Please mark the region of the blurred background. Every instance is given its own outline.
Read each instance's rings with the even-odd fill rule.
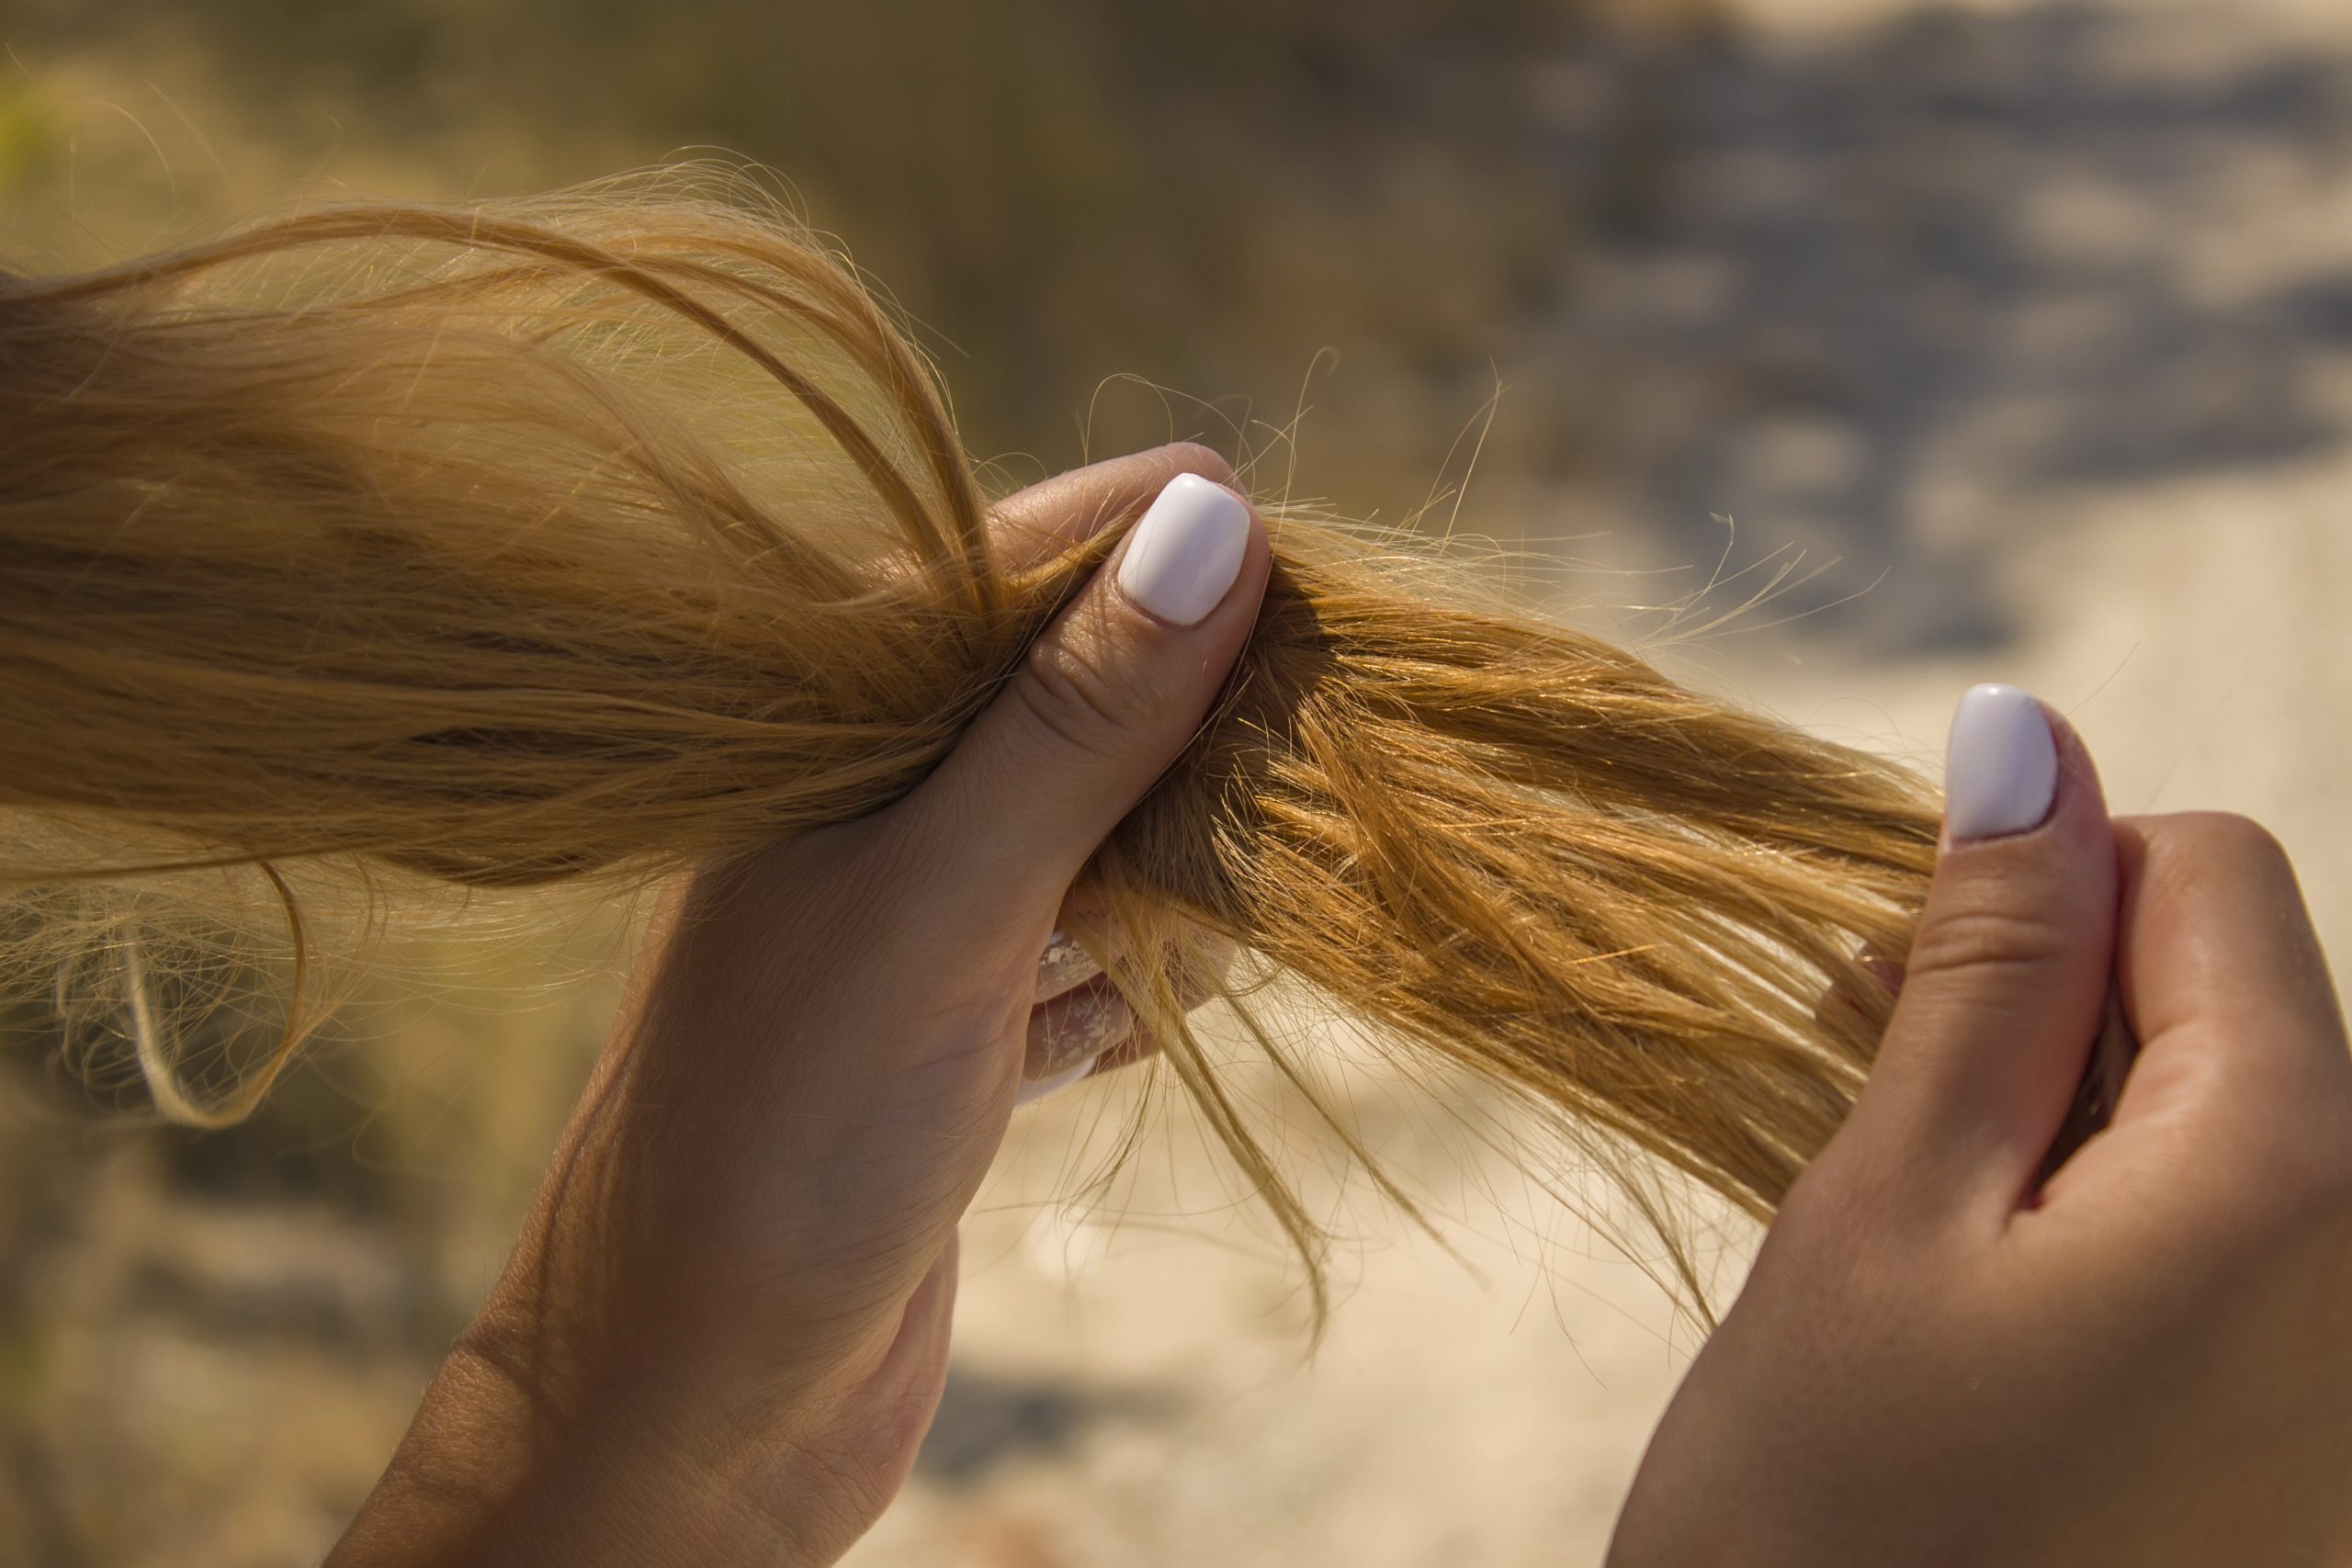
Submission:
[[[36,272],[102,264],[300,199],[521,192],[687,155],[752,161],[887,288],[940,360],[969,442],[1011,483],[1174,435],[1250,459],[1261,488],[1483,540],[1518,592],[1565,615],[1642,638],[1795,566],[1782,596],[1719,632],[1659,647],[1677,672],[1829,733],[1932,764],[1951,698],[1973,679],[2020,680],[2070,713],[2099,755],[2119,809],[2225,807],[2262,817],[2294,851],[2332,949],[2352,937],[2352,860],[2338,819],[2352,643],[2352,18],[2339,0],[1918,4],[1899,0],[4,0],[0,13],[0,265]],[[1564,1209],[1469,1097],[1445,1114],[1366,1069],[1365,1125],[1444,1222],[1452,1256],[1333,1179],[1325,1199],[1349,1246],[1332,1333],[1311,1358],[1296,1271],[1246,1216],[1182,1113],[1168,1113],[1124,1186],[1087,1190],[1080,1149],[1142,1089],[1098,1085],[1025,1113],[967,1237],[956,1369],[915,1482],[853,1562],[1052,1568],[1093,1564],[1596,1562],[1642,1443],[1696,1339],[1651,1284]],[[206,1135],[95,1119],[28,1038],[0,1066],[0,1562],[68,1566],[303,1564],[322,1555],[390,1452],[441,1350],[490,1284],[613,1004],[626,922],[594,910],[529,943],[412,956],[432,982],[379,987],[249,1125]],[[1723,1231],[1725,1291],[1750,1238]]]

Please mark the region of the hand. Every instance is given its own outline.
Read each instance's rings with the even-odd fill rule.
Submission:
[[[1735,1307],[1691,1368],[1644,1460],[1610,1555],[1613,1564],[2310,1563],[2352,1562],[2352,1059],[2326,969],[2284,853],[2252,823],[2216,815],[2109,820],[2088,755],[2055,719],[2059,764],[2055,806],[2029,831],[1953,841],[1963,760],[1957,729],[1945,849],[1879,1064],[1846,1126],[1790,1194]],[[2034,1174],[2066,1113],[2113,975],[2143,1046],[2111,1123],[2035,1190]]]
[[[876,1518],[903,1482],[942,1392],[955,1282],[956,1226],[1002,1139],[1022,1077],[1045,949],[1066,891],[1090,854],[1189,741],[1250,629],[1270,567],[1262,524],[1207,491],[1192,492],[1223,556],[1184,581],[1180,558],[1155,576],[1138,565],[1172,536],[1143,527],[1040,640],[1009,687],[926,783],[888,809],[681,880],[663,900],[614,1032],[556,1156],[509,1269],[432,1386],[411,1433],[333,1562],[629,1563],[831,1562]],[[1183,472],[1229,483],[1230,470],[1205,448],[1179,446],[1068,474],[1009,500],[992,519],[1000,546],[1039,552],[1136,513]]]

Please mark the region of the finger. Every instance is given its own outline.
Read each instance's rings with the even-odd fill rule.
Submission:
[[[1065,1055],[1054,1072],[1040,1074],[1034,1071],[1025,1064],[1023,1077],[1016,1097],[1016,1104],[1024,1105],[1040,1101],[1088,1079],[1151,1059],[1159,1054],[1159,1041],[1152,1030],[1135,1021],[1131,1010],[1121,1005],[1125,1025],[1100,1053],[1074,1060]],[[1032,1066],[1040,1058],[1040,1034],[1037,1021],[1033,1017],[1029,1062]]]
[[[1080,1063],[1090,1062],[1128,1038],[1135,1030],[1134,1011],[1106,976],[1098,977],[1031,1008],[1023,1074],[1024,1080],[1035,1082],[1060,1077]]]
[[[1105,964],[1116,964],[1124,955],[1126,931],[1112,912],[1100,890],[1081,886],[1070,888],[1062,900],[1055,928],[1038,962],[1034,1000],[1043,1003],[1102,974]]]
[[[1964,696],[1956,716],[1947,762],[1946,829],[1939,862],[1876,1068],[1853,1114],[1859,1136],[1884,1138],[1896,1155],[1888,1165],[1947,1199],[1990,1192],[2009,1204],[2022,1200],[2071,1103],[2102,1013],[2112,964],[2118,874],[2115,841],[2092,761],[2072,730],[2017,688],[1978,686]]]
[[[1034,992],[1034,1001],[1042,1005],[1102,975],[1102,965],[1069,931],[1066,903],[1062,923],[1055,928],[1038,962]]]
[[[1032,1005],[1023,1076],[1031,1081],[1057,1077],[1078,1063],[1105,1054],[1132,1038],[1148,1035],[1114,980],[1098,970],[1091,978],[1058,989]],[[1176,1009],[1189,1014],[1216,994],[1233,956],[1233,945],[1217,938],[1196,937],[1186,953],[1171,945],[1166,954]]]
[[[2224,1071],[2298,1067],[2316,1059],[2341,1069],[2347,1062],[2343,1019],[2325,961],[2287,853],[2267,831],[2243,817],[2201,813],[2128,820],[2118,827],[2124,870],[2118,970],[2126,1007],[2143,1043],[2143,1061],[2152,1083],[2172,1076],[2174,1054],[2186,1051]]]
[[[1231,466],[1211,448],[1189,441],[1102,461],[1048,479],[1004,499],[989,510],[989,524],[992,546],[1006,570],[1016,574],[1038,565],[1110,525],[1135,517],[1180,473],[1192,473],[1229,487],[1235,481]]]
[[[1099,976],[1034,1005],[1030,1017],[1020,1102],[1028,1104],[1091,1076],[1148,1059],[1159,1053],[1159,1043],[1152,1029],[1143,1024],[1109,976]],[[1180,951],[1172,946],[1169,953],[1170,976],[1178,1010],[1189,1014],[1218,992],[1238,952],[1232,943],[1221,938],[1198,934]]]
[[[2117,825],[2122,879],[2117,958],[2117,988],[2142,1042],[2106,1136],[2092,1141],[2047,1184],[2046,1213],[2093,1216],[2101,1234],[2115,1235],[2120,1212],[2137,1217],[2151,1244],[2271,1264],[2303,1241],[2312,1214],[2342,1213],[2352,1136],[2352,1053],[2327,967],[2287,856],[2272,837],[2248,820],[2217,813],[2132,819]],[[2075,1245],[2078,1232],[2061,1225],[2062,1245]]]
[[[904,859],[924,884],[909,895],[963,949],[978,935],[1029,944],[1023,962],[1035,962],[1054,909],[1092,851],[1178,756],[1197,730],[1252,626],[1271,566],[1263,524],[1237,493],[1185,471],[1168,482],[1111,559],[1036,642],[1001,694],[930,778],[890,811]],[[1007,909],[1035,910],[1035,931],[1025,918],[1007,923]]]

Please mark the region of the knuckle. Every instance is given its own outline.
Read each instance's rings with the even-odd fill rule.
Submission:
[[[2064,961],[2071,953],[2075,938],[2064,921],[2050,912],[2030,908],[1987,906],[1950,910],[1922,927],[1906,965],[1913,980],[1924,974],[2038,968]]]
[[[2268,829],[2245,816],[2217,812],[2201,812],[2184,815],[2176,820],[2188,848],[2204,855],[2266,871],[2287,872],[2290,865],[2285,848]]]
[[[2200,907],[2216,898],[2299,912],[2301,899],[2299,881],[2287,851],[2267,829],[2245,816],[2202,811],[2154,818],[2145,833],[2147,882],[2167,897],[2184,900],[2188,907]]]
[[[1032,648],[1008,694],[1029,723],[1062,744],[1093,756],[1117,751],[1125,736],[1141,716],[1142,702],[1129,682],[1123,682],[1101,661],[1061,638],[1049,638]]]

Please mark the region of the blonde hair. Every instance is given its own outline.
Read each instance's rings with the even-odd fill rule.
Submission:
[[[267,964],[242,908],[256,891],[300,960],[309,879],[499,887],[652,876],[876,809],[939,761],[1132,520],[1017,572],[991,553],[985,498],[930,369],[847,265],[775,211],[671,181],[458,208],[380,203],[319,209],[78,277],[0,279],[0,784],[8,963],[100,1021],[124,1012],[158,1106],[190,1121],[239,1114],[318,1015],[277,961],[298,1000],[260,1061],[196,1084],[155,1021],[154,973]],[[1631,653],[1530,617],[1430,591],[1387,544],[1277,513],[1274,579],[1249,648],[1189,750],[1095,854],[1084,877],[1118,931],[1091,932],[1182,1081],[1311,1260],[1320,1239],[1184,1021],[1170,970],[1197,942],[1228,941],[1418,1059],[1471,1069],[1597,1137],[1664,1161],[1760,1217],[1837,1128],[1869,1067],[1891,1003],[1871,965],[1905,954],[1933,858],[1937,804],[1901,769],[1678,687]],[[1258,1030],[1278,1068],[1305,1085],[1294,1048]]]

